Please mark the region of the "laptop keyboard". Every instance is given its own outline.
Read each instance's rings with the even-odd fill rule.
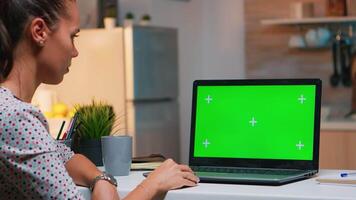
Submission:
[[[266,169],[255,169],[239,168],[235,168],[215,167],[209,167],[195,166],[191,166],[192,170],[198,172],[207,172],[226,173],[230,173],[249,174],[259,174],[278,175],[290,175],[297,174],[301,172],[301,170],[286,170]]]

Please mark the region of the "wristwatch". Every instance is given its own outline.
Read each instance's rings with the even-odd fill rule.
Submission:
[[[93,192],[95,184],[100,180],[104,180],[107,181],[116,187],[117,187],[117,182],[116,180],[112,175],[105,172],[102,173],[102,174],[94,178],[94,179],[91,184],[89,188],[91,192],[92,190]]]

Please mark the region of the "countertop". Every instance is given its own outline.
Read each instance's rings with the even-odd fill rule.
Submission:
[[[321,121],[321,131],[355,131],[356,133],[356,121],[350,120],[329,120],[331,121],[325,120],[327,121]]]
[[[318,175],[312,178],[284,185],[280,186],[266,186],[250,185],[228,184],[199,183],[197,187],[190,187],[182,189],[174,190],[168,192],[164,199],[167,200],[208,200],[212,199],[227,200],[284,200],[288,199],[293,200],[304,200],[308,199],[313,200],[354,200],[356,195],[355,187],[343,185],[331,184],[320,184],[315,180],[317,177],[330,176],[337,176],[342,172],[346,172],[343,170],[321,170]],[[139,184],[144,178],[142,174],[144,172],[135,171],[137,172],[131,172],[129,176],[115,177],[119,183],[118,191],[122,199]],[[80,192],[84,195],[85,199],[90,199],[90,193],[89,188],[79,187]],[[346,171],[349,172],[356,172],[354,171]]]

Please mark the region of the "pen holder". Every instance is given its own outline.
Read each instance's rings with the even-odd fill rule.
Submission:
[[[64,144],[71,149],[72,149],[72,139],[67,139],[65,140],[56,140],[59,142]]]

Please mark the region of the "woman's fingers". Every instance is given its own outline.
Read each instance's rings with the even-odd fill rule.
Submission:
[[[186,179],[183,181],[184,185],[182,186],[189,186],[190,187],[197,186],[197,183],[187,179]]]
[[[199,178],[196,176],[189,166],[185,165],[178,165],[178,168],[181,170],[183,178],[189,180],[189,182],[190,184],[186,186],[191,186],[191,182],[193,182],[195,186],[199,181]]]
[[[183,175],[182,175],[184,179],[186,179],[192,182],[197,183],[199,182],[199,178],[192,173],[190,172],[183,172]]]
[[[196,186],[199,181],[199,178],[195,176],[193,171],[191,170],[189,166],[185,165],[180,165],[175,162],[171,159],[167,159],[164,163],[149,175],[147,180],[156,184],[150,184],[152,185],[156,185],[158,189],[156,190],[161,191],[167,191],[171,189],[175,189],[180,188],[184,186]]]
[[[181,170],[182,171],[189,172],[193,173],[193,172],[189,166],[185,165],[179,165],[179,167]]]
[[[195,182],[189,179],[182,177],[182,178],[179,185],[175,185],[177,186],[171,189],[179,189],[183,187],[192,187],[197,186],[197,182]]]
[[[179,166],[181,170],[184,174],[184,178],[188,179],[196,183],[200,182],[199,181],[199,179],[194,173],[189,166],[185,165],[179,165]]]

